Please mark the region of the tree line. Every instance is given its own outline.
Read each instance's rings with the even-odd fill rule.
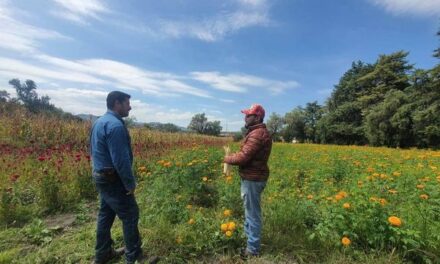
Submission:
[[[353,62],[350,69],[342,76],[323,106],[315,102],[307,103],[305,107],[299,106],[282,116],[273,112],[266,124],[276,140],[332,144],[366,145],[396,147],[425,147],[440,148],[440,63],[428,70],[418,69],[407,61],[408,52],[399,51],[386,55],[380,55],[376,62],[372,64],[359,61]],[[434,57],[440,59],[440,47],[434,51]],[[436,34],[440,36],[440,31]]]

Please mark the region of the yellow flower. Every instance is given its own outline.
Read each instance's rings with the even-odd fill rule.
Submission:
[[[338,201],[344,198],[342,195],[338,194],[336,194],[335,197],[336,200]]]
[[[206,176],[201,179],[205,182],[208,180],[208,176],[207,178]]]
[[[221,223],[221,231],[224,232],[228,231],[228,224],[227,223],[223,223],[222,225]]]
[[[420,184],[416,186],[416,188],[422,190],[420,189],[424,189],[425,186],[422,184]]]
[[[233,233],[230,231],[226,231],[225,235],[228,237],[231,237]]]
[[[340,191],[338,194],[342,196],[344,198],[345,198],[349,195],[344,191]]]
[[[310,200],[313,199],[313,195],[308,195],[307,198],[308,199]]]
[[[188,209],[192,209],[192,205],[190,204],[189,204],[185,207]]]
[[[229,183],[233,182],[232,181],[232,176],[227,176],[226,178],[226,182]]]
[[[192,225],[193,223],[194,225],[195,221],[192,217],[190,220],[189,218],[188,224]]]
[[[348,237],[344,236],[341,241],[343,245],[344,246],[346,247],[350,245],[351,243],[351,241]]]
[[[227,209],[225,210],[224,210],[223,214],[226,218],[227,217],[231,216],[232,213],[231,210]]]
[[[387,203],[386,199],[381,198],[380,200],[379,198],[379,203],[383,206],[387,204]]]
[[[421,194],[420,197],[422,199],[426,200],[430,197],[426,194]]]
[[[398,191],[394,189],[391,189],[387,191],[392,194],[396,194],[397,192]]]
[[[349,209],[351,207],[350,203],[344,203],[343,206],[344,209]]]
[[[236,227],[236,224],[235,223],[231,221],[231,222],[228,223],[228,230],[230,231],[234,231]]]
[[[402,224],[401,219],[395,216],[391,216],[388,218],[388,222],[393,226],[399,227]]]
[[[397,177],[401,175],[401,173],[397,171],[396,171],[392,173],[392,175]]]

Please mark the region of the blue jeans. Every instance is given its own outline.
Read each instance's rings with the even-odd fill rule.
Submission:
[[[262,226],[261,205],[261,195],[266,185],[266,181],[260,182],[254,181],[250,181],[242,179],[241,182],[241,196],[243,200],[244,204],[245,212],[245,221],[244,225],[245,233],[247,237],[247,249],[250,253],[255,254],[259,254],[260,249],[261,231]]]
[[[114,182],[109,182],[105,179],[101,177],[94,177],[96,186],[100,197],[100,205],[97,222],[97,238],[95,250],[95,260],[98,262],[104,259],[112,250],[113,241],[111,237],[111,230],[116,214],[122,222],[123,226],[123,234],[125,245],[125,257],[127,263],[134,263],[136,259],[142,254],[141,243],[138,227],[139,213],[139,209],[133,194],[128,195],[122,183],[119,179]]]

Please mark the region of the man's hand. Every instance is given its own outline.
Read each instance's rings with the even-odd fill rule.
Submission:
[[[131,190],[126,193],[126,195],[131,195],[135,193],[135,188]]]

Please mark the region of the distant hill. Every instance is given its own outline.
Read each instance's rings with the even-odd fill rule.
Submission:
[[[89,114],[77,114],[79,115],[75,115],[83,120],[91,120],[92,122],[92,123],[96,121],[99,117],[100,116],[97,116]]]
[[[174,132],[186,132],[188,128],[179,126],[170,123],[150,122],[144,123],[146,122],[135,122],[134,125],[136,127],[148,127],[153,130],[166,131],[172,129],[173,131]],[[75,116],[78,117],[82,119],[83,120],[91,120],[93,124],[100,116],[96,116],[91,114],[79,114]]]

